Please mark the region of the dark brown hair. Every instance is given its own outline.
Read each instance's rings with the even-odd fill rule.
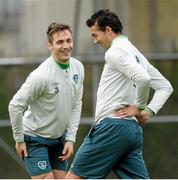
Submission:
[[[55,22],[54,22],[50,24],[46,32],[47,36],[48,42],[52,43],[53,41],[53,34],[60,31],[67,30],[68,30],[72,33],[71,27],[69,25],[63,24],[59,24]]]
[[[98,11],[93,14],[86,22],[87,26],[90,27],[94,25],[95,25],[96,22],[101,31],[105,31],[106,30],[106,26],[107,26],[111,27],[112,31],[116,33],[122,33],[123,28],[122,24],[120,20],[116,14],[116,13],[113,12],[108,9],[102,9]]]

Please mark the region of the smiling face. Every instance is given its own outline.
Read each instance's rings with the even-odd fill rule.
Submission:
[[[48,42],[48,48],[51,52],[52,55],[54,59],[60,63],[67,63],[67,62],[71,56],[72,51],[73,47],[73,42],[72,35],[70,31],[66,29],[66,30],[59,31],[55,32],[52,36],[53,38],[52,42]]]
[[[110,47],[110,43],[111,43],[108,34],[109,36],[108,31],[108,26],[105,31],[100,30],[96,22],[94,25],[90,27],[91,34],[93,38],[93,42],[96,44],[98,44],[102,47],[106,49]]]

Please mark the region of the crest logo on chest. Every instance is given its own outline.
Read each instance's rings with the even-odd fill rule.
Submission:
[[[74,74],[73,77],[74,82],[77,84],[78,82],[78,74]]]

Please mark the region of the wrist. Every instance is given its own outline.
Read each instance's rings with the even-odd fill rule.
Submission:
[[[137,105],[136,106],[136,107],[139,112],[145,109],[145,106]]]
[[[70,140],[66,140],[66,143],[74,144],[74,142]]]
[[[25,142],[24,140],[22,141],[14,141],[17,143],[21,144]]]
[[[151,117],[155,115],[155,114],[150,108],[146,107],[144,110],[144,111],[149,112]]]

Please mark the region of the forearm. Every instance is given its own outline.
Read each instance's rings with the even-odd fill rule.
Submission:
[[[156,90],[151,101],[147,106],[149,108],[156,114],[157,114],[157,113],[162,107],[165,103],[173,91],[172,87],[165,89],[160,89]]]
[[[81,107],[82,103],[81,101],[78,105],[73,108],[72,114],[68,124],[66,137],[66,141],[70,141],[75,142],[76,138],[76,136],[78,128],[80,122],[81,112]]]
[[[151,101],[147,106],[149,108],[156,114],[162,107],[165,103],[173,91],[173,89],[169,81],[155,68],[151,65],[150,67],[149,65],[149,73],[151,77],[151,81],[150,84],[151,88],[155,91],[153,97]]]
[[[23,126],[22,124],[23,114],[24,109],[20,107],[10,104],[9,105],[9,114],[12,128],[14,140],[17,142],[23,142],[24,140],[23,129],[22,125]]]

